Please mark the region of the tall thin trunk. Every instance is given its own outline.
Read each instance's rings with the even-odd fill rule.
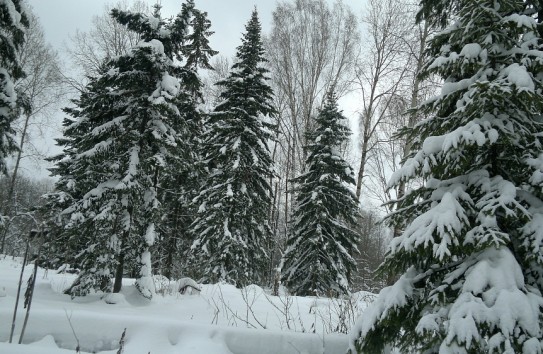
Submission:
[[[18,345],[22,343],[27,325],[32,303],[34,292],[36,281],[38,267],[41,254],[42,247],[44,242],[44,234],[42,229],[39,233],[40,241],[36,258],[34,262],[33,274],[31,278],[32,280],[30,285],[29,283],[29,292],[28,299],[25,299],[26,302],[27,300],[26,307],[27,308],[22,328],[19,338]]]
[[[415,74],[417,75],[422,68],[424,62],[423,57],[424,49],[424,45],[429,34],[429,28],[427,23],[425,23],[419,39],[420,43]],[[419,103],[420,84],[422,83],[416,75],[413,83],[413,89],[411,93],[411,97],[410,108],[413,109],[417,107]],[[397,190],[397,198],[398,200],[404,197],[406,188],[405,182],[401,180]],[[403,160],[408,156],[412,148],[412,141],[406,139],[402,159]],[[412,111],[409,115],[408,123],[408,127],[413,127],[417,121],[417,117]],[[397,279],[396,275],[391,274],[386,278],[387,285],[393,285]],[[395,224],[393,228],[393,237],[399,237],[402,231],[400,227]]]
[[[12,321],[9,339],[9,343],[12,343],[13,336],[15,328],[16,322],[16,318],[18,309],[18,305],[20,297],[22,281],[22,278],[24,273],[24,269],[26,265],[28,255],[29,247],[29,243],[30,239],[28,238],[27,237],[24,256],[20,274],[19,279],[16,298],[15,304]]]
[[[362,186],[363,178],[365,171],[365,167],[367,158],[368,148],[368,139],[366,136],[365,131],[361,150],[361,156],[359,169],[357,177],[356,194],[357,199],[359,200],[360,198]]]
[[[175,250],[177,249],[176,241],[175,237],[170,236],[170,238],[166,257],[166,261],[165,263],[163,272],[164,276],[170,280],[172,279],[173,269],[173,262]]]
[[[183,232],[186,232],[186,227],[180,227],[180,210],[179,203],[177,203],[173,214],[175,219],[174,225],[173,225],[171,233],[168,237],[168,243],[166,253],[166,260],[163,271],[164,276],[170,280],[172,279],[173,271],[174,255],[177,250],[177,239],[176,235]]]
[[[288,239],[288,232],[289,210],[289,190],[290,180],[291,158],[293,158],[294,154],[293,150],[290,144],[290,137],[287,142],[288,146],[287,151],[287,160],[285,184],[285,195],[284,218],[285,228],[284,233],[285,239]]]

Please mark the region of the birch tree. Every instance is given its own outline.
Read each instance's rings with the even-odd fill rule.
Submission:
[[[410,66],[413,59],[407,47],[414,40],[411,36],[414,26],[409,10],[404,2],[393,0],[369,0],[366,14],[363,18],[363,23],[367,32],[369,40],[366,45],[362,46],[355,75],[357,90],[361,97],[361,108],[359,114],[359,141],[360,159],[357,176],[356,196],[360,199],[369,156],[377,146],[376,135],[379,128],[385,121],[391,105],[402,92],[403,86],[408,75]]]

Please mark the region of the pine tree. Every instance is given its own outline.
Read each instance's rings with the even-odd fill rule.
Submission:
[[[74,162],[77,158],[77,146],[86,133],[94,128],[89,120],[84,118],[85,112],[78,107],[88,107],[91,103],[91,98],[99,87],[95,86],[96,78],[90,77],[85,91],[81,92],[80,98],[71,100],[73,107],[64,108],[63,112],[67,114],[63,121],[63,136],[56,139],[56,145],[63,150],[58,154],[45,159],[54,165],[49,170],[52,176],[58,176],[54,190],[41,196],[43,202],[37,211],[52,236],[47,239],[44,248],[55,257],[48,260],[50,267],[55,268],[67,264],[75,268],[81,268],[77,256],[85,247],[85,239],[78,235],[78,231],[66,227],[70,220],[63,212],[71,206],[75,200],[83,198],[85,186],[88,182],[83,180],[84,175],[73,170]],[[77,175],[77,184],[75,179]]]
[[[358,212],[357,199],[351,187],[355,186],[354,171],[341,156],[340,149],[347,141],[350,131],[344,123],[346,119],[338,109],[335,95],[331,91],[327,96],[324,107],[315,119],[315,130],[306,134],[308,145],[304,147],[307,153],[306,165],[307,171],[293,181],[297,186],[295,190],[296,200],[292,230],[291,234],[287,240],[287,248],[283,257],[282,272],[283,282],[293,294],[305,296],[327,295],[348,293],[351,277],[356,269],[356,263],[352,256],[356,249],[358,235],[351,229],[355,225]]]
[[[272,126],[266,119],[275,112],[271,105],[272,91],[267,82],[263,44],[261,37],[261,28],[256,10],[252,14],[242,39],[242,45],[237,48],[237,63],[233,65],[229,78],[217,83],[225,88],[221,96],[223,100],[210,115],[204,138],[202,155],[209,169],[209,175],[196,201],[199,205],[197,218],[191,227],[195,240],[192,246],[191,258],[205,281],[225,281],[239,286],[253,282],[263,283],[269,259],[268,250],[271,234],[267,221],[270,207],[270,187],[267,181],[272,175],[272,163],[267,142],[272,138]]]
[[[429,42],[423,76],[438,75],[444,80],[441,94],[417,108],[416,113],[430,113],[432,117],[401,133],[414,141],[413,151],[390,181],[391,188],[402,182],[416,181],[415,187],[397,202],[397,210],[388,216],[388,222],[404,230],[400,236],[392,240],[387,257],[381,269],[401,276],[393,286],[383,289],[374,304],[365,312],[356,329],[360,336],[351,349],[366,353],[382,353],[386,345],[395,345],[405,352],[438,353],[543,353],[542,339],[543,211],[542,85],[543,59],[537,24],[523,0],[467,0],[445,1],[423,0],[419,19],[427,21],[439,32]]]
[[[181,49],[188,22],[187,16],[179,16],[171,21],[164,21],[160,16],[160,7],[156,6],[152,16],[113,10],[112,15],[117,21],[140,34],[143,40],[127,54],[110,60],[105,64],[102,75],[88,85],[74,109],[66,111],[73,117],[67,123],[64,156],[56,170],[60,175],[58,190],[69,195],[70,205],[61,212],[70,219],[65,232],[82,238],[76,242],[85,245],[79,257],[82,271],[68,292],[74,295],[83,295],[91,291],[120,291],[125,264],[130,261],[137,274],[136,287],[144,297],[151,298],[154,290],[151,274],[151,247],[156,239],[162,212],[159,191],[169,164],[176,163],[183,121],[180,109],[189,96],[182,88],[181,78],[185,69],[174,58]]]

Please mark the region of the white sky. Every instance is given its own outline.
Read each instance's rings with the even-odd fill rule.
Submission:
[[[235,54],[235,48],[239,45],[242,32],[246,23],[249,19],[254,6],[257,6],[264,32],[271,27],[272,12],[276,5],[276,1],[272,0],[195,0],[196,7],[207,12],[212,24],[212,30],[216,32],[211,38],[211,46],[223,55],[230,57]],[[85,31],[90,29],[92,16],[104,14],[104,4],[116,4],[118,0],[27,0],[39,17],[49,42],[61,52],[64,43],[69,44],[69,36],[74,34],[76,29]],[[182,0],[161,0],[162,10],[162,15],[166,17],[175,15],[181,10]],[[156,4],[157,0],[144,0],[151,6]]]

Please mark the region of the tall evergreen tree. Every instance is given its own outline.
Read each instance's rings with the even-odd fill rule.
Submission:
[[[80,154],[97,142],[89,132],[107,122],[110,117],[104,112],[112,105],[115,98],[107,95],[107,88],[99,83],[97,78],[91,78],[80,98],[72,101],[75,107],[65,108],[64,112],[68,114],[63,123],[64,129],[63,137],[57,139],[57,145],[63,148],[62,153],[49,159],[56,164],[51,170],[52,175],[60,177],[55,186],[55,191],[44,195],[45,202],[40,212],[47,221],[52,237],[48,242],[47,249],[54,251],[58,260],[53,260],[52,265],[69,264],[82,270],[80,276],[70,288],[69,293],[73,296],[83,295],[91,291],[110,291],[116,268],[116,250],[108,239],[108,230],[98,231],[105,224],[92,217],[84,217],[79,205],[84,199],[87,192],[95,187],[100,167],[95,165],[96,159],[86,159]]]
[[[208,37],[215,33],[210,30],[211,24],[206,13],[193,7],[190,25],[190,30],[186,36],[182,50],[182,60],[184,64],[184,70],[182,81],[188,96],[179,109],[183,114],[184,136],[180,136],[181,142],[177,147],[177,155],[178,163],[168,166],[168,172],[169,178],[163,183],[163,203],[165,207],[162,224],[163,236],[158,245],[162,249],[162,253],[165,258],[162,263],[162,274],[169,278],[175,275],[188,274],[187,256],[192,240],[189,231],[189,227],[195,219],[196,212],[192,200],[197,196],[206,176],[206,172],[201,161],[200,154],[205,114],[199,107],[203,104],[202,83],[198,71],[202,69],[213,70],[209,62],[210,57],[219,53],[210,48]]]
[[[15,131],[11,125],[14,120],[18,117],[22,99],[17,94],[15,90],[15,81],[24,77],[25,75],[17,56],[17,50],[24,42],[24,31],[28,24],[21,0],[5,0],[0,3],[0,47],[0,173],[7,173],[5,159],[11,153],[17,150],[16,144],[14,140]]]
[[[426,51],[427,59],[422,75],[440,75],[444,81],[441,94],[417,108],[418,112],[431,113],[431,117],[402,133],[414,142],[413,151],[390,182],[391,188],[403,182],[416,180],[415,188],[397,201],[398,210],[388,216],[388,221],[402,229],[403,233],[392,241],[382,270],[402,275],[393,286],[383,289],[375,302],[364,314],[356,330],[361,335],[351,349],[366,353],[381,353],[386,345],[394,345],[407,352],[436,353],[543,353],[542,339],[543,209],[542,87],[543,59],[537,22],[526,11],[526,2],[521,0],[423,0],[419,19],[427,21],[439,32],[432,38]]]
[[[76,243],[84,246],[79,258],[82,271],[70,289],[71,295],[82,295],[94,290],[119,292],[126,261],[132,261],[137,275],[136,286],[143,296],[151,298],[155,289],[151,279],[151,263],[150,248],[154,243],[162,214],[159,193],[167,165],[177,163],[177,150],[184,127],[181,108],[190,96],[182,87],[181,81],[184,71],[182,64],[174,59],[182,48],[182,42],[187,30],[190,7],[172,21],[164,21],[160,16],[160,7],[156,6],[153,16],[113,10],[112,15],[117,21],[140,34],[143,40],[128,54],[112,59],[105,64],[102,75],[88,85],[74,109],[66,111],[73,117],[67,121],[67,138],[63,139],[65,153],[57,168],[60,178],[57,188],[69,196],[70,205],[61,212],[70,219],[66,231]]]
[[[203,157],[209,169],[209,177],[195,202],[199,205],[197,218],[191,227],[195,240],[192,246],[191,257],[204,280],[214,282],[219,280],[229,282],[239,286],[251,282],[262,283],[269,258],[267,250],[271,235],[267,220],[270,208],[270,188],[268,180],[272,174],[272,163],[267,142],[272,138],[272,126],[267,118],[275,112],[271,105],[272,91],[267,82],[263,44],[261,37],[261,28],[256,10],[252,14],[242,39],[242,45],[237,48],[237,63],[233,65],[229,78],[217,83],[225,88],[221,96],[223,100],[210,115],[203,143]]]
[[[351,229],[355,225],[358,212],[358,205],[356,196],[353,192],[355,184],[353,168],[341,157],[340,147],[346,143],[351,130],[345,125],[345,118],[338,109],[335,95],[331,91],[327,97],[323,108],[315,119],[315,130],[307,133],[306,140],[308,144],[305,148],[307,155],[306,164],[307,172],[295,179],[296,186],[296,201],[292,231],[287,241],[287,248],[283,257],[282,271],[283,283],[296,295],[326,295],[348,293],[352,274],[356,269],[356,263],[352,256],[357,250],[358,234]]]

